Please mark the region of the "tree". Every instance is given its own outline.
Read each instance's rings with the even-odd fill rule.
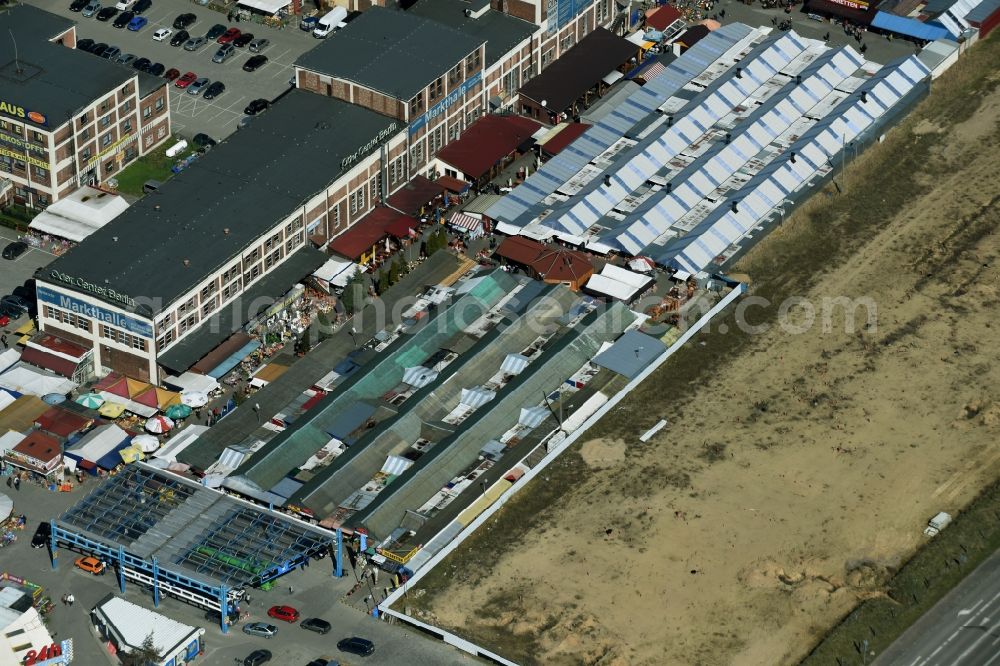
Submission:
[[[378,290],[380,295],[384,293],[389,288],[390,284],[389,271],[383,270],[379,272],[377,280]]]
[[[295,353],[301,355],[307,354],[311,348],[311,328],[303,332],[296,342],[295,347]]]
[[[348,316],[349,315],[356,313],[364,306],[365,300],[365,292],[362,275],[359,269],[351,278],[346,285],[341,296],[341,301]]]
[[[333,332],[333,326],[328,313],[323,311],[320,311],[317,317],[316,324],[320,341],[325,340],[331,337]]]
[[[397,257],[391,264],[389,270],[389,283],[392,285],[397,284],[401,276],[401,271],[399,259]]]
[[[119,653],[123,666],[146,666],[150,663],[154,663],[160,660],[161,656],[156,648],[153,637],[153,633],[151,630],[144,639],[142,643],[138,648],[127,654]]]

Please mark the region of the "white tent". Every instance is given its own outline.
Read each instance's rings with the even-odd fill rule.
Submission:
[[[460,403],[472,408],[477,408],[488,403],[496,397],[496,393],[481,387],[477,387],[472,389],[462,389],[461,394]]]
[[[359,265],[348,260],[335,258],[331,258],[311,275],[327,290],[331,287],[338,287],[343,288],[359,269]]]
[[[12,394],[6,391],[0,391],[0,412],[16,400]]]
[[[88,186],[79,189],[62,199],[50,205],[41,213],[35,217],[29,225],[31,229],[76,242],[80,242],[104,226],[128,208],[128,203],[123,197]]]
[[[413,465],[413,461],[399,456],[388,456],[380,471],[389,475],[399,475],[406,471],[409,467]]]
[[[119,446],[128,437],[128,433],[113,423],[96,428],[86,435],[74,446],[67,450],[68,453],[88,461],[95,463]]]
[[[6,454],[10,450],[17,446],[20,442],[24,440],[26,436],[22,433],[13,430],[9,430],[0,437],[0,455]]]
[[[421,366],[410,367],[405,369],[403,379],[404,383],[419,389],[427,386],[437,379],[439,373],[431,369]]]
[[[17,349],[10,348],[0,353],[0,372],[2,372],[9,368],[19,361],[21,354]]]
[[[291,3],[287,0],[240,0],[237,3],[238,6],[257,10],[270,15],[275,15],[282,9],[286,7]]]
[[[77,384],[62,377],[40,371],[20,362],[14,367],[0,375],[0,388],[5,388],[23,394],[35,395],[40,397],[52,393],[67,394],[75,388]]]
[[[204,432],[208,430],[208,426],[194,424],[186,426],[171,438],[166,445],[161,448],[154,453],[154,457],[164,459],[168,461],[176,461],[176,456],[182,451],[195,442]]]
[[[519,424],[528,428],[534,428],[540,425],[547,418],[551,415],[549,409],[543,406],[535,406],[527,408],[520,409]]]
[[[586,290],[609,296],[616,299],[628,302],[635,298],[634,297],[654,281],[652,277],[624,269],[609,263],[605,265],[600,274],[592,276],[585,285]]]
[[[178,376],[169,376],[165,378],[165,383],[182,391],[193,392],[210,393],[219,386],[218,381],[210,376],[192,372],[186,372]]]
[[[529,364],[529,359],[521,354],[512,353],[507,355],[501,365],[501,371],[507,374],[514,375],[519,375]]]

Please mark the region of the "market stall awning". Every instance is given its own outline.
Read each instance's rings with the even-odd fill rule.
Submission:
[[[27,393],[38,396],[42,396],[53,393],[66,395],[78,385],[61,376],[52,375],[19,362],[12,368],[0,375],[0,388],[8,389],[21,394]]]
[[[96,428],[88,433],[71,447],[66,449],[65,454],[79,461],[89,461],[104,469],[113,469],[121,459],[117,452],[129,443],[131,435],[113,423]]]
[[[419,389],[427,386],[437,379],[439,375],[437,371],[421,366],[417,366],[404,369],[403,383]]]
[[[225,359],[225,360],[210,371],[208,375],[214,378],[219,379],[225,375],[254,351],[261,346],[260,340],[251,339]]]
[[[501,365],[501,371],[507,374],[514,375],[519,375],[523,370],[527,368],[530,362],[528,358],[521,354],[512,353],[507,355]]]
[[[164,383],[181,391],[209,393],[219,387],[217,380],[207,375],[193,372],[186,372],[178,376],[168,376],[164,379]]]
[[[881,29],[890,32],[926,41],[933,41],[950,37],[947,29],[941,26],[931,25],[912,18],[899,16],[883,11],[878,11],[871,23],[872,27]]]
[[[462,389],[460,399],[460,403],[469,407],[476,408],[480,407],[493,400],[496,396],[496,392],[480,387],[476,387],[472,389]]]
[[[477,232],[482,230],[482,220],[466,213],[459,212],[454,214],[448,221],[451,226],[467,230],[473,232]]]
[[[287,0],[239,0],[237,3],[238,6],[256,10],[270,15],[274,15],[291,3]]]
[[[107,401],[106,405],[102,406],[102,410],[110,404],[115,403],[122,405],[128,411],[134,414],[144,417],[151,417],[157,413],[157,409],[134,401],[128,398],[104,391],[96,391]]]

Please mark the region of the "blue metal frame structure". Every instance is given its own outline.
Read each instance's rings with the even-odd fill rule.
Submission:
[[[120,591],[124,594],[126,578],[152,589],[155,607],[165,593],[206,608],[219,610],[221,630],[226,634],[229,609],[242,597],[243,589],[277,579],[322,550],[332,551],[331,545],[336,541],[335,576],[342,576],[342,532],[334,534],[285,515],[203,487],[194,482],[142,464],[133,464],[117,475],[108,479],[51,524],[50,548],[53,569],[58,567],[58,546],[68,547],[100,558],[116,568]]]

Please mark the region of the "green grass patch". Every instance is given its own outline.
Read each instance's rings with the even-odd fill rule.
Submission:
[[[142,157],[114,176],[118,183],[118,191],[123,194],[134,196],[143,196],[143,184],[149,180],[164,182],[173,176],[171,169],[177,162],[195,151],[187,150],[174,158],[167,157],[166,150],[177,142],[172,136],[168,141],[152,152]]]

